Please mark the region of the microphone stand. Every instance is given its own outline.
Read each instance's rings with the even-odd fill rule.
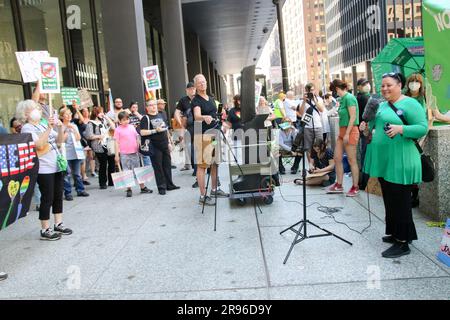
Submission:
[[[327,230],[308,220],[307,215],[307,207],[306,184],[306,178],[307,176],[305,160],[306,159],[305,140],[305,135],[303,132],[303,144],[302,148],[303,158],[302,172],[303,184],[303,220],[300,221],[281,232],[280,235],[282,235],[288,231],[292,231],[296,234],[295,238],[292,243],[283,264],[286,264],[295,246],[301,242],[308,239],[323,237],[332,236],[350,245],[354,245],[352,243],[333,233]],[[313,235],[308,235],[308,225],[310,225],[325,232],[325,234]],[[300,124],[304,127],[313,120],[312,115],[310,115],[305,112]],[[298,231],[295,227],[299,226]]]

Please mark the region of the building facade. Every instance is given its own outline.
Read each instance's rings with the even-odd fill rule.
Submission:
[[[400,37],[413,37],[422,36],[421,0],[350,0],[345,2],[337,0],[325,0],[325,15],[328,49],[329,62],[331,78],[340,78],[355,86],[358,78],[365,77],[372,81],[371,62],[384,47],[390,39]]]

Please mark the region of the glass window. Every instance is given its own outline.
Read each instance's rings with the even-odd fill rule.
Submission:
[[[24,100],[23,91],[23,87],[19,85],[15,85],[5,84],[0,83],[0,121],[6,129],[9,129],[9,121],[15,116],[15,112],[16,108],[18,102]]]
[[[13,80],[21,81],[21,77],[17,62],[16,61],[15,53],[17,50],[17,44],[16,40],[11,7],[10,5],[10,1],[0,1],[0,79]]]
[[[68,10],[68,27],[70,36],[73,59],[73,63],[75,72],[76,86],[93,91],[99,91],[96,64],[91,15],[89,0],[65,0],[66,7],[73,10]],[[79,13],[79,20],[69,24],[70,17]]]
[[[100,54],[102,73],[104,90],[108,92],[110,88],[109,84],[108,69],[106,57],[106,52],[104,40],[103,22],[102,11],[103,10],[102,5],[102,1],[95,1],[96,15],[97,22],[98,36],[97,34],[99,44]]]
[[[20,1],[20,6],[23,24],[25,43],[27,51],[38,51],[42,50],[49,51],[50,55],[59,59],[62,85],[68,83],[67,74],[67,67],[65,56],[63,36],[63,30],[61,24],[60,9],[58,0],[42,0],[40,1]]]

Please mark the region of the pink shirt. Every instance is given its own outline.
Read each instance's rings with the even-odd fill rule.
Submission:
[[[121,125],[115,129],[114,139],[118,142],[121,155],[122,154],[133,154],[138,153],[138,144],[137,140],[138,134],[134,126],[129,125],[125,126]]]

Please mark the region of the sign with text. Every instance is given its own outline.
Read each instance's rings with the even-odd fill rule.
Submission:
[[[449,268],[450,266],[450,219],[448,219],[446,225],[443,238],[441,243],[440,250],[438,254],[438,259],[448,266]]]
[[[29,210],[39,170],[39,161],[36,155],[36,149],[31,134],[23,134],[19,135],[0,135],[0,167],[1,171],[0,182],[0,231],[24,217],[26,217]]]
[[[62,87],[61,90],[61,94],[63,102],[63,104],[70,105],[72,105],[74,100],[76,101],[77,105],[81,105],[81,100],[78,93],[78,89],[76,88],[66,87]]]
[[[60,93],[60,87],[59,66],[59,62],[58,58],[53,58],[49,57],[41,60],[40,63],[40,73],[41,93]]]
[[[94,106],[94,104],[91,95],[88,91],[87,89],[81,89],[79,90],[78,91],[78,95],[80,99],[80,103],[79,104],[81,108],[90,108]]]
[[[30,51],[28,52],[15,52],[16,56],[22,76],[24,84],[25,83],[37,82],[40,78],[40,61],[51,56],[48,51]]]
[[[150,182],[154,177],[154,171],[152,166],[149,166],[145,167],[135,168],[134,171],[136,178],[139,184]]]
[[[159,68],[156,64],[156,66],[152,66],[144,68],[143,71],[143,76],[146,86],[147,91],[157,90],[162,89],[161,79],[160,78]]]
[[[126,170],[128,171],[123,171],[115,173],[114,172],[111,176],[114,184],[115,189],[118,190],[135,187],[134,186],[136,185],[135,180],[134,174],[132,170]]]

